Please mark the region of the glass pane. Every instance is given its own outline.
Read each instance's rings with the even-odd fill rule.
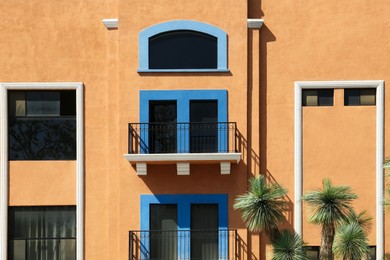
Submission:
[[[344,105],[347,106],[358,106],[360,103],[360,90],[358,89],[344,89]]]
[[[191,259],[196,259],[209,260],[218,259],[218,204],[192,204],[191,207]]]
[[[149,69],[217,69],[217,38],[203,33],[187,30],[179,30],[159,34],[149,39]]]
[[[191,124],[190,131],[190,151],[194,153],[211,152],[217,152],[218,150],[218,102],[215,100],[206,101],[205,100],[201,101],[190,101],[190,120]]]
[[[76,240],[74,239],[62,239],[60,240],[60,244],[59,259],[62,260],[75,260],[76,258]]]
[[[376,103],[376,89],[361,89],[360,92],[360,105],[375,105]]]
[[[9,122],[9,160],[76,160],[76,118],[57,118],[53,119],[31,118],[26,117],[24,118],[11,118]]]
[[[302,106],[317,106],[318,104],[318,94],[317,90],[314,90],[306,89],[302,91]]]
[[[56,91],[40,92],[42,91],[32,91],[30,92],[26,92],[26,116],[60,116],[60,92]]]
[[[24,116],[26,115],[25,108],[25,92],[23,91],[10,91],[8,92],[9,112],[10,116]]]
[[[26,260],[26,241],[24,240],[10,240],[9,243],[9,252],[8,250],[9,258],[11,260]]]
[[[32,239],[27,241],[27,260],[59,260],[58,253],[59,244],[59,240],[55,239]]]
[[[150,255],[151,259],[172,259],[172,260],[177,258],[177,204],[151,204],[150,207],[150,230],[152,230],[150,233]]]
[[[150,101],[149,106],[149,153],[176,153],[177,149],[177,110],[176,101]]]
[[[370,246],[370,251],[369,256],[370,254],[369,259],[371,260],[375,260],[376,258],[376,246]]]
[[[76,91],[61,91],[60,94],[60,112],[61,116],[75,116],[76,114]]]
[[[334,90],[332,89],[322,89],[318,90],[318,105],[321,106],[333,106],[333,102]]]
[[[48,206],[50,207],[9,207],[9,223],[8,230],[10,239],[21,238],[25,239],[32,238],[58,238],[62,237],[71,238],[75,238],[76,234],[76,210],[74,206],[62,206],[54,207]]]

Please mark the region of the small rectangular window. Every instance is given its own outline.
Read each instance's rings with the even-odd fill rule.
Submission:
[[[344,105],[347,106],[372,106],[376,105],[376,89],[374,88],[364,88],[360,89],[344,89]]]
[[[304,89],[302,92],[302,106],[333,106],[333,102],[334,90],[332,89]]]
[[[72,160],[76,159],[76,91],[72,90],[66,90],[56,91],[8,91],[9,125],[9,160]]]

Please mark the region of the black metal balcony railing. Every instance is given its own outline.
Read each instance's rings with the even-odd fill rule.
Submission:
[[[130,154],[182,153],[228,153],[237,151],[237,134],[235,122],[220,122],[216,123],[129,123],[129,137],[128,150]]]
[[[183,260],[230,260],[237,259],[238,246],[237,231],[232,229],[221,229],[217,230],[190,230],[150,231],[129,231],[129,260],[174,260],[178,259]]]

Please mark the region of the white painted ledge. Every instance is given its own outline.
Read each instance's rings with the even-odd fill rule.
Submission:
[[[103,19],[102,21],[106,28],[109,29],[116,29],[118,28],[118,24],[119,24],[118,18],[106,18],[108,19]]]
[[[247,25],[248,29],[260,29],[262,26],[264,22],[264,20],[262,19],[247,19]]]
[[[231,163],[239,164],[238,163],[241,159],[241,153],[179,153],[181,154],[176,153],[172,154],[124,154],[123,156],[131,163],[136,165],[137,175],[147,175],[147,164],[173,163],[177,165],[177,175],[189,175],[190,171],[190,164],[211,163],[220,163],[221,174],[230,174]]]

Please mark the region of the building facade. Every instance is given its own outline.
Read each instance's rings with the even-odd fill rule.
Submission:
[[[331,0],[325,1],[216,0],[212,1],[143,0],[23,1],[18,0],[1,2],[0,41],[1,122],[0,127],[0,260],[147,259],[272,259],[272,247],[264,234],[248,232],[239,212],[233,209],[235,197],[246,192],[249,178],[264,174],[268,180],[288,188],[288,209],[281,227],[297,231],[309,247],[312,259],[317,259],[321,228],[308,223],[306,207],[299,198],[306,191],[320,187],[323,178],[328,177],[336,184],[349,185],[359,197],[354,204],[356,211],[366,210],[373,219],[369,237],[373,259],[383,259],[384,253],[390,251],[389,216],[383,209],[385,179],[382,165],[385,155],[390,156],[387,126],[390,122],[389,99],[386,83],[390,81],[389,42],[390,4],[383,0],[372,3],[365,0],[347,2]]]

